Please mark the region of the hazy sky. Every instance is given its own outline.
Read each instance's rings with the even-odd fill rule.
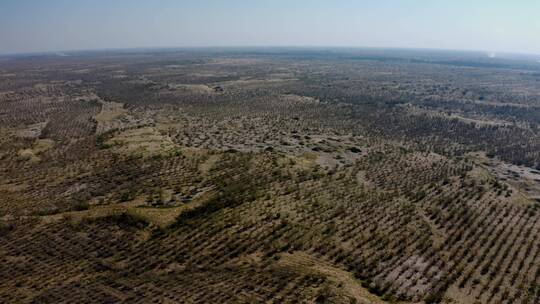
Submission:
[[[464,49],[519,52],[540,54],[540,0],[316,0],[0,0],[0,53],[86,49],[146,47],[219,46],[359,46]]]

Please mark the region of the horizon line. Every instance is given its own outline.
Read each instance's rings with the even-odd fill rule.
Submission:
[[[60,50],[30,51],[0,53],[0,57],[32,56],[41,55],[55,55],[62,56],[70,53],[91,52],[104,52],[111,51],[116,52],[127,51],[176,50],[197,50],[203,49],[207,50],[216,49],[325,49],[329,50],[336,49],[350,49],[393,50],[428,51],[442,52],[444,51],[495,54],[508,55],[535,56],[540,56],[540,53],[507,51],[498,51],[474,49],[458,49],[430,47],[431,48],[419,47],[407,47],[385,46],[349,46],[345,45],[339,46],[311,45],[238,45],[216,46],[209,45],[207,46],[137,46],[135,47],[87,48]]]

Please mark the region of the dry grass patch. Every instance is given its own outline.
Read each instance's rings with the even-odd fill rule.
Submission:
[[[122,124],[118,120],[125,115],[128,111],[124,107],[123,103],[101,101],[102,108],[99,114],[94,117],[97,123],[97,128],[96,133],[100,134],[116,127]]]
[[[108,141],[107,143],[113,146],[115,150],[121,153],[140,153],[146,156],[157,155],[167,152],[177,147],[170,138],[161,134],[156,127],[145,127],[132,129],[121,132]]]
[[[297,252],[293,254],[286,253],[282,254],[279,263],[283,266],[297,270],[300,272],[316,273],[327,277],[330,281],[334,282],[337,286],[341,286],[341,290],[349,296],[356,300],[356,303],[368,304],[383,303],[387,303],[363,288],[359,281],[354,278],[352,274],[335,266],[330,263],[314,257],[306,253],[301,252]]]
[[[209,94],[210,94],[214,93],[214,89],[206,85],[202,85],[182,84],[169,84],[169,88],[172,89],[181,91],[187,93]]]
[[[33,148],[23,149],[18,152],[18,156],[22,159],[28,161],[32,163],[36,163],[42,160],[39,156],[39,155],[54,147],[54,141],[50,139],[37,139],[34,143],[32,147]]]

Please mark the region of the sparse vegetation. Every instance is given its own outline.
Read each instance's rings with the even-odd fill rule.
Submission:
[[[63,58],[49,57],[0,61],[0,70],[15,75],[0,84],[0,278],[0,303],[40,302],[309,303],[538,303],[540,299],[540,182],[540,85],[530,67],[505,65],[505,70],[479,63],[446,61],[430,62],[400,53],[390,57],[365,51],[344,51],[340,56],[312,51],[230,52],[197,51],[125,54],[79,54]]]

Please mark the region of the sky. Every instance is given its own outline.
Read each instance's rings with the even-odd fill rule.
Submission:
[[[160,47],[263,46],[387,47],[468,50],[540,54],[540,0],[325,0],[45,0],[0,0],[0,54],[71,50]]]

